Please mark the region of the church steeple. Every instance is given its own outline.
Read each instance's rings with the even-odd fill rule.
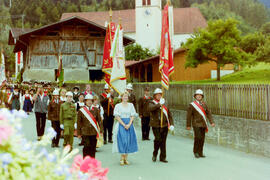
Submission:
[[[136,0],[136,42],[144,47],[147,47],[151,49],[155,49],[159,48],[161,32],[161,10],[162,12],[161,5],[161,0]]]

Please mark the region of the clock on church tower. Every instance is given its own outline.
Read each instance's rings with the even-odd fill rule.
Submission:
[[[153,50],[155,50],[159,48],[161,32],[161,11],[162,13],[161,4],[161,0],[136,0],[136,43]]]

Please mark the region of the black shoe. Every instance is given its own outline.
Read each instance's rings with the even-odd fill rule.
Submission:
[[[55,145],[56,149],[57,148],[61,147],[59,145]]]
[[[199,158],[200,157],[198,153],[194,153],[195,158]]]
[[[206,156],[203,154],[199,154],[200,159],[201,158],[205,158]]]
[[[150,138],[146,138],[145,140],[152,140]]]
[[[111,140],[107,141],[110,143],[113,143],[113,141]]]
[[[154,155],[152,158],[153,163],[154,162],[156,162],[156,157]]]
[[[160,160],[160,162],[167,163],[169,162],[165,159],[162,160]]]
[[[52,149],[53,148],[57,146],[55,144],[51,144]]]
[[[107,141],[105,139],[104,144],[107,144]]]

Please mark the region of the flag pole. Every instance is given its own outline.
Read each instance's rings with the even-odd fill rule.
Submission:
[[[162,129],[163,126],[163,121],[164,117],[163,110],[163,104],[161,107],[161,120],[160,125]],[[164,98],[164,95],[165,89],[163,85],[162,88],[162,98]],[[167,5],[170,6],[171,5],[171,1],[169,0],[167,0]],[[160,80],[162,81],[162,79]],[[161,83],[162,86],[162,82]]]
[[[112,47],[112,40],[111,33],[111,29],[112,15],[112,9],[110,8],[109,14],[110,18],[109,23],[109,30],[110,44]],[[111,97],[109,97],[108,100],[107,115],[109,116],[110,109]],[[108,84],[110,88],[111,88],[110,85],[111,84]]]

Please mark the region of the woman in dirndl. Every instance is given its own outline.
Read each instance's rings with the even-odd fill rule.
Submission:
[[[122,98],[122,102],[117,104],[115,107],[114,111],[114,115],[118,122],[117,123],[114,130],[113,153],[114,152],[119,152],[121,155],[120,165],[128,165],[129,163],[127,159],[128,155],[128,154],[137,152],[138,150],[137,138],[133,124],[133,121],[136,115],[136,112],[133,104],[132,103],[128,103],[128,92],[126,92],[120,97]]]

